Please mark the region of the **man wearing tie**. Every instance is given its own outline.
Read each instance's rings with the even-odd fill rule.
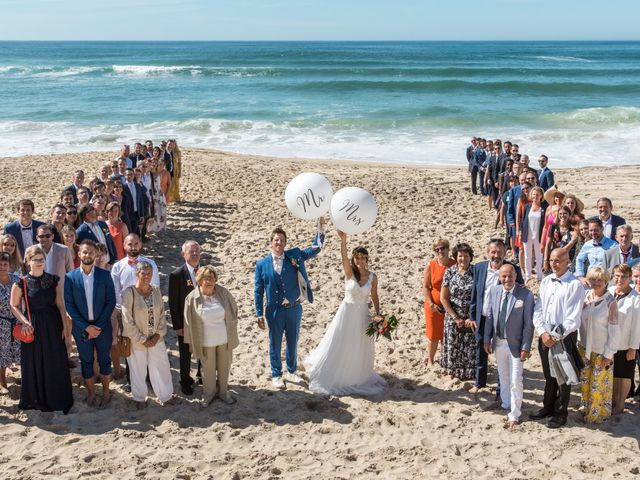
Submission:
[[[186,395],[192,395],[194,380],[191,376],[191,353],[189,347],[184,341],[184,306],[186,297],[195,287],[196,283],[195,276],[199,267],[201,255],[201,250],[197,241],[189,240],[182,245],[182,257],[185,263],[170,274],[168,293],[172,324],[177,334],[180,360],[180,382],[182,392]],[[198,373],[196,377],[200,377],[200,362],[198,362]]]
[[[256,262],[254,298],[259,328],[265,329],[265,323],[269,329],[269,350],[273,387],[280,389],[285,388],[282,373],[281,347],[284,334],[286,341],[286,364],[288,372],[287,380],[300,385],[303,381],[297,374],[297,348],[302,310],[301,301],[305,299],[312,303],[313,297],[304,262],[319,255],[324,239],[322,218],[313,245],[303,250],[296,247],[285,251],[287,240],[285,231],[280,228],[274,229],[270,237],[271,253]],[[306,289],[306,299],[304,294]]]
[[[478,393],[486,387],[488,367],[488,359],[483,344],[483,339],[486,321],[489,314],[490,301],[489,294],[491,288],[500,283],[499,269],[505,264],[506,248],[503,239],[491,239],[487,245],[486,253],[488,260],[476,263],[473,268],[473,286],[469,314],[469,318],[475,323],[476,349],[476,378],[474,387],[470,389],[470,393]],[[516,273],[516,279],[518,283],[525,284],[519,267],[514,266]]]
[[[501,388],[500,395],[502,408],[509,411],[508,417],[509,427],[514,428],[519,421],[523,396],[523,362],[529,357],[534,333],[533,319],[534,299],[532,292],[516,284],[516,271],[513,265],[506,263],[499,270],[500,285],[495,285],[490,289],[488,318],[484,326],[483,338],[484,348],[487,354],[495,353]]]
[[[617,227],[615,239],[619,243],[608,250],[604,252],[602,267],[613,277],[613,268],[618,265],[623,264],[632,266],[640,261],[640,250],[637,245],[632,243],[633,237],[633,231],[631,226],[626,224]],[[609,285],[616,283],[612,277]]]
[[[134,170],[128,167],[125,171],[125,177],[126,181],[124,187],[127,188],[131,195],[132,203],[132,207],[129,213],[129,217],[132,233],[140,234],[140,228],[144,221],[146,207],[147,203],[146,196],[141,185],[136,182],[134,176]]]
[[[87,405],[95,406],[94,351],[96,352],[101,378],[103,393],[100,406],[106,406],[110,400],[109,386],[111,370],[111,362],[110,353],[112,341],[112,330],[111,317],[115,304],[115,297],[114,286],[108,271],[98,268],[94,266],[97,251],[95,242],[88,240],[83,240],[79,246],[78,255],[81,262],[80,267],[66,274],[66,280],[64,284],[64,297],[66,309],[72,320],[72,331],[77,347],[81,364],[81,370],[87,389]]]
[[[560,247],[551,252],[550,265],[553,272],[542,280],[539,290],[539,297],[535,305],[533,321],[536,331],[539,335],[539,343],[538,347],[545,379],[543,408],[528,417],[535,420],[549,418],[546,424],[548,428],[558,428],[566,424],[571,390],[572,378],[579,383],[580,371],[584,365],[577,348],[577,331],[580,326],[585,290],[581,283],[569,270],[569,254]],[[568,380],[561,383],[551,374],[550,355],[555,355],[556,349],[552,350],[559,342],[566,353],[565,357],[570,364],[563,363]]]
[[[6,224],[2,233],[13,235],[16,239],[20,253],[23,259],[26,249],[37,243],[36,234],[37,236],[37,228],[44,223],[37,220],[33,220],[33,216],[35,208],[34,203],[29,199],[24,199],[19,201],[17,207],[18,219],[13,222]]]

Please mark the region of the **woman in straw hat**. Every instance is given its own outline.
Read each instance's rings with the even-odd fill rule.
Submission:
[[[541,246],[544,253],[545,251],[550,227],[556,222],[557,214],[565,196],[564,192],[560,191],[556,185],[555,185],[544,193],[544,200],[548,205],[546,213],[541,241]]]

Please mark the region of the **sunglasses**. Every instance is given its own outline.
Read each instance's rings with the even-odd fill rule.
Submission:
[[[448,247],[437,247],[434,249],[437,253],[439,251],[443,251],[448,250]]]
[[[37,235],[37,238],[50,238],[54,235],[50,234],[44,234],[40,235]]]

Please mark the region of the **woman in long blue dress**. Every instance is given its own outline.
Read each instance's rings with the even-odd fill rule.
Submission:
[[[66,415],[73,405],[73,395],[65,339],[69,335],[66,324],[61,318],[66,314],[58,277],[44,272],[45,264],[45,255],[42,249],[37,245],[28,248],[25,254],[25,261],[29,268],[29,273],[12,285],[11,304],[13,313],[23,325],[23,331],[28,332],[33,330],[35,339],[32,343],[21,343],[21,364],[22,384],[19,408],[24,410],[33,409],[44,411],[61,411]],[[29,309],[23,313],[21,306],[25,293],[25,282]]]

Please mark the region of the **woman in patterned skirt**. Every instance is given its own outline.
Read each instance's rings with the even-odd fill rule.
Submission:
[[[589,423],[600,423],[611,416],[612,408],[613,382],[613,370],[611,366],[617,349],[618,327],[617,317],[618,313],[615,298],[607,289],[609,274],[602,267],[596,267],[589,270],[586,276],[592,288],[587,294],[584,302],[579,333],[579,340],[578,347],[585,364],[585,368],[581,370],[582,393],[581,405],[585,421]]]
[[[473,272],[471,264],[473,257],[473,251],[467,243],[460,243],[454,247],[452,254],[457,264],[448,269],[445,273],[442,285],[441,300],[446,313],[445,318],[444,337],[441,361],[441,365],[447,372],[451,378],[457,378],[461,380],[467,380],[475,378],[476,361],[475,356],[476,344],[475,335],[470,325],[469,312],[473,282]]]
[[[8,389],[6,375],[6,369],[15,364],[20,364],[20,342],[13,337],[12,331],[17,321],[11,311],[10,304],[10,297],[12,284],[19,280],[19,276],[11,271],[11,255],[6,252],[1,252],[0,255],[0,394],[8,394]]]

